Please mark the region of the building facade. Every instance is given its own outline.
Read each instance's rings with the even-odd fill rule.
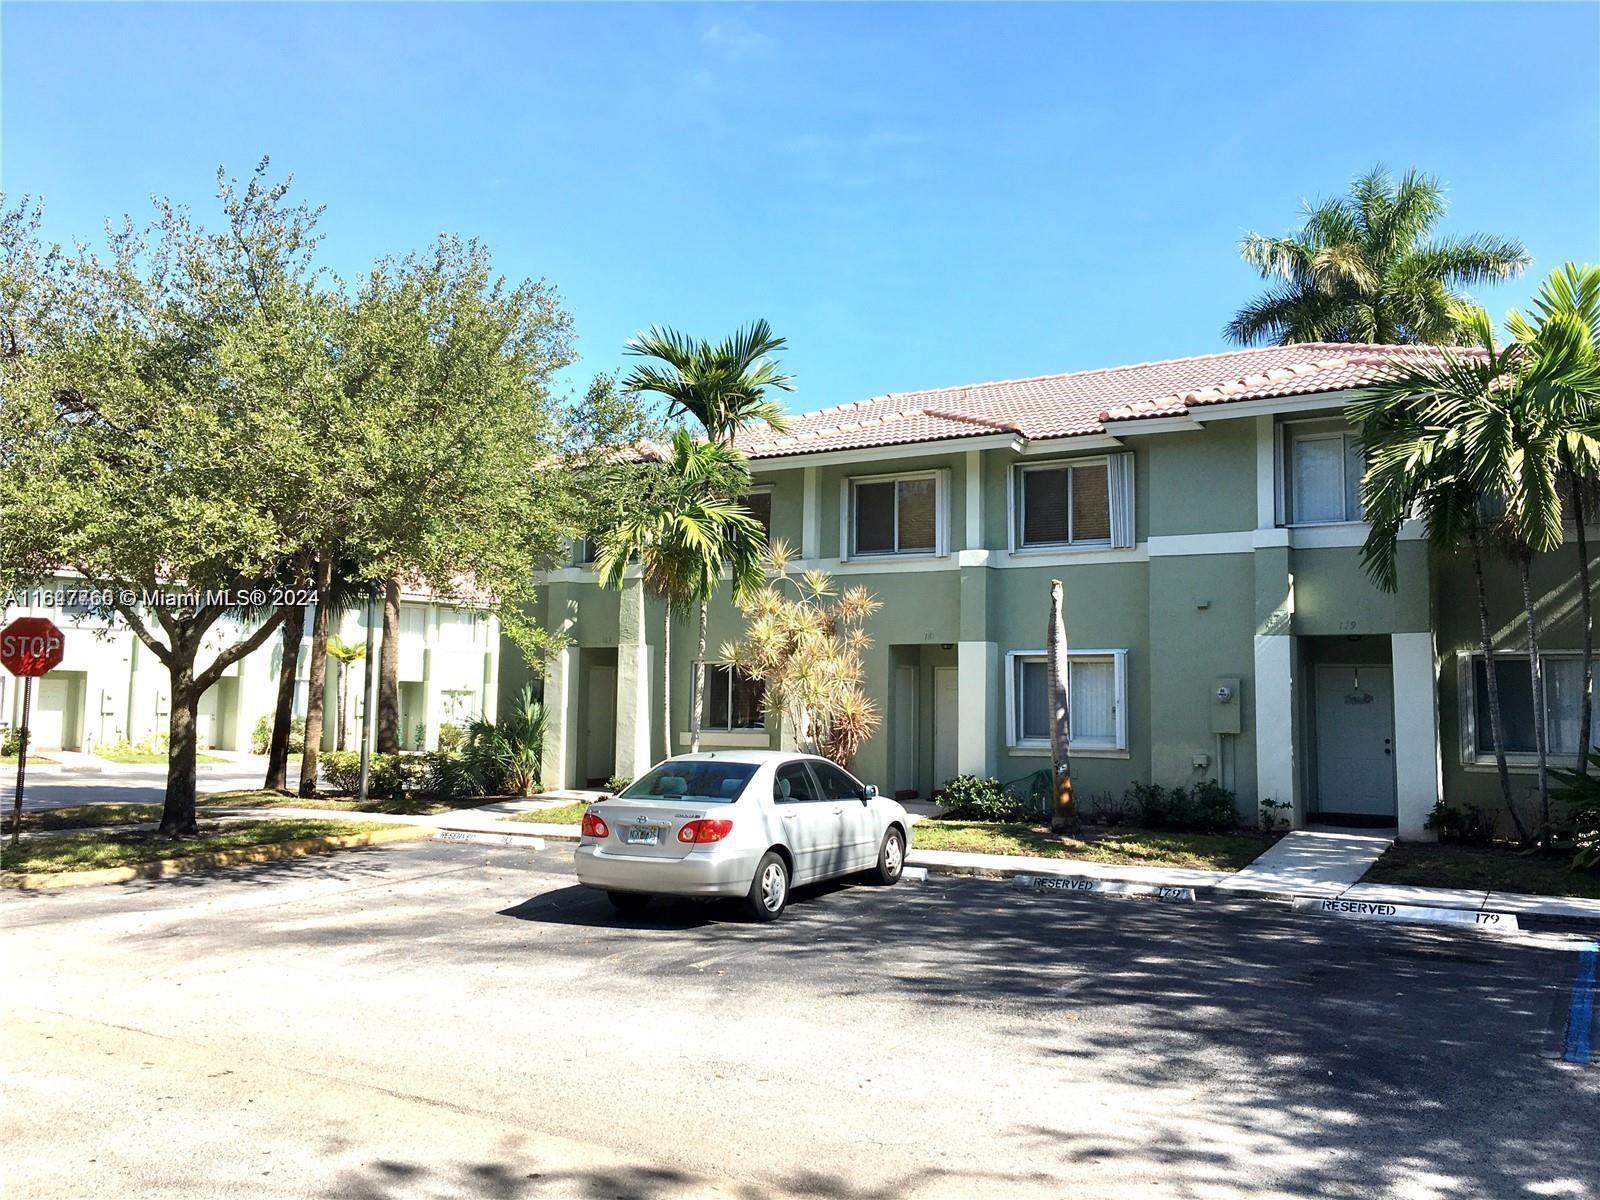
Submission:
[[[1080,794],[1119,793],[1136,781],[1181,785],[1214,778],[1238,794],[1242,819],[1253,820],[1263,800],[1284,804],[1296,825],[1319,821],[1390,826],[1418,838],[1436,800],[1499,807],[1482,699],[1484,668],[1470,566],[1430,554],[1419,527],[1403,531],[1397,592],[1376,588],[1361,566],[1360,453],[1344,407],[1401,350],[1381,346],[1301,345],[887,397],[801,415],[788,433],[746,436],[757,486],[752,505],[799,555],[794,570],[818,569],[870,590],[883,606],[867,623],[866,688],[883,720],[853,766],[891,794],[928,796],[957,772],[1014,779],[1049,765],[1044,663],[1050,580],[1063,580],[1071,655],[1073,763]],[[539,600],[539,619],[570,639],[541,679],[549,720],[546,781],[574,787],[638,773],[661,756],[661,610],[635,577],[619,591],[599,588],[593,569],[578,562],[549,574]],[[1570,549],[1535,561],[1554,762],[1576,761],[1579,625],[1575,558]],[[1519,584],[1511,564],[1491,566],[1490,604],[1515,789],[1525,803],[1532,790],[1532,703]],[[783,732],[760,714],[760,685],[718,665],[709,670],[704,747],[783,745]],[[674,752],[685,746],[695,630],[687,619],[673,624],[671,733]],[[743,620],[724,594],[711,607],[709,651],[740,635]],[[528,679],[528,667],[508,656],[503,692]]]
[[[170,713],[170,684],[166,668],[118,616],[101,616],[75,600],[84,587],[83,580],[65,577],[41,583],[5,609],[2,624],[23,615],[48,617],[65,633],[65,659],[57,669],[36,680],[30,722],[33,749],[87,751],[109,744],[155,745],[166,735]],[[463,723],[481,714],[493,719],[496,710],[501,637],[494,617],[413,592],[402,596],[399,680],[402,745],[407,749],[434,748],[441,723]],[[261,721],[272,721],[284,645],[281,633],[228,669],[200,701],[198,735],[200,748],[248,752]],[[330,656],[326,681],[324,749],[338,745],[342,703],[347,746],[358,748],[364,661],[342,663]],[[0,726],[20,724],[23,682],[0,672]],[[309,693],[310,631],[314,610],[308,610],[298,666],[294,714],[304,717]],[[337,614],[330,630],[352,646],[366,644],[366,613],[359,609]],[[202,667],[209,661],[208,652],[237,639],[244,631],[235,620],[223,618],[198,657]],[[375,654],[381,639],[381,607],[376,611]]]

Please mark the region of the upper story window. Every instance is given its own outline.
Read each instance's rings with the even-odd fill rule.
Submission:
[[[1360,521],[1363,516],[1359,487],[1365,464],[1358,436],[1341,422],[1292,424],[1285,427],[1284,511],[1287,524],[1298,525]]]
[[[705,667],[705,682],[704,729],[714,731],[760,730],[764,728],[764,682],[728,664],[707,663]]]
[[[753,517],[761,524],[767,540],[771,541],[772,517],[772,491],[769,487],[754,489],[744,497],[743,504]]]
[[[1132,454],[1123,453],[1105,457],[1020,466],[1016,468],[1013,513],[1014,549],[1125,547],[1133,546]]]
[[[849,480],[846,522],[848,557],[903,555],[937,555],[945,552],[944,480],[942,472],[932,471],[896,476]]]
[[[1125,713],[1126,650],[1073,652],[1069,654],[1069,711],[1070,749],[1075,753],[1087,751],[1120,752],[1128,749]],[[1020,749],[1049,749],[1051,712],[1049,709],[1048,658],[1043,652],[1013,651],[1008,656],[1008,745]]]
[[[573,561],[575,566],[587,566],[595,563],[598,551],[598,543],[594,537],[578,539],[573,545],[574,555]]]

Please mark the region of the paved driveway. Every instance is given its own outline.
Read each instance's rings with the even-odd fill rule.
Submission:
[[[1353,926],[1247,901],[1168,907],[1090,897],[1031,897],[976,879],[810,890],[776,926],[749,926],[695,906],[663,906],[627,921],[572,883],[567,852],[419,843],[225,875],[5,899],[5,1141],[10,1193],[19,1196],[479,1197],[971,1197],[1515,1197],[1595,1195],[1600,1178],[1600,1071],[1559,1061],[1577,956],[1568,951],[1414,928]]]

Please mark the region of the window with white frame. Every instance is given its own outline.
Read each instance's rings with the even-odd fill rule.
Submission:
[[[706,663],[705,668],[705,697],[702,728],[711,731],[760,730],[764,728],[764,682],[747,674],[730,664]]]
[[[1017,466],[1013,489],[1013,544],[1016,549],[1133,546],[1132,454],[1117,454],[1096,458]]]
[[[1283,490],[1285,520],[1290,526],[1360,521],[1363,516],[1359,485],[1366,465],[1358,436],[1342,422],[1308,422],[1285,425]]]
[[[1577,653],[1553,652],[1540,655],[1549,755],[1577,759],[1582,687],[1582,659]],[[1496,654],[1494,662],[1505,751],[1510,756],[1536,756],[1535,709],[1530,664],[1526,654]],[[1486,665],[1482,654],[1471,655],[1471,670],[1464,680],[1471,757],[1479,761],[1493,761],[1494,749]]]
[[[944,489],[942,472],[932,471],[892,477],[879,477],[849,480],[848,489],[847,535],[849,557],[900,555],[936,555],[944,552]]]
[[[1070,747],[1073,752],[1127,750],[1125,706],[1126,676],[1126,650],[1095,650],[1069,653],[1069,701]],[[1007,703],[1008,745],[1020,749],[1049,749],[1051,718],[1047,654],[1042,652],[1015,651],[1008,655]]]

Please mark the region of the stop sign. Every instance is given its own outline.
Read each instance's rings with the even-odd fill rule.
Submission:
[[[14,675],[23,677],[42,676],[60,664],[64,656],[64,638],[58,628],[49,620],[39,617],[25,617],[15,620],[0,632],[0,665]]]

